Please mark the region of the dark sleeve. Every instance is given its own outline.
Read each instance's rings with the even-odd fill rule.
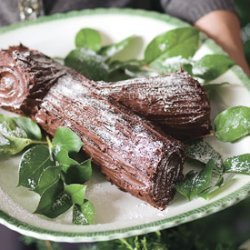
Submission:
[[[184,20],[190,23],[195,23],[198,19],[207,14],[213,11],[218,10],[227,10],[234,11],[234,5],[232,1],[233,0],[161,0],[161,4],[166,13],[167,13],[174,16]]]
[[[3,26],[13,23],[17,22],[20,20],[18,8],[18,0],[0,0],[0,27]]]

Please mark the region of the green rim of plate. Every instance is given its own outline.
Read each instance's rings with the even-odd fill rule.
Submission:
[[[244,199],[250,195],[250,182],[239,189],[216,201],[204,206],[182,214],[150,223],[133,226],[115,230],[100,231],[94,232],[64,232],[42,229],[23,222],[9,215],[5,212],[0,210],[0,223],[20,233],[33,237],[48,240],[66,242],[91,242],[109,240],[143,234],[168,228],[203,217],[224,209]],[[146,17],[164,22],[178,27],[190,25],[178,19],[165,14],[161,14],[156,12],[151,11],[128,9],[119,9],[115,8],[107,9],[101,8],[97,9],[78,11],[74,11],[64,14],[57,14],[45,17],[41,17],[34,21],[28,21],[21,23],[11,25],[0,29],[0,34],[2,34],[20,29],[25,27],[58,20],[64,20],[70,18],[92,15],[109,14],[122,14]],[[240,67],[235,66],[231,69],[237,77],[243,82],[246,88],[250,91],[250,80],[244,73]],[[214,53],[225,53],[215,42],[210,39],[206,39],[205,43],[210,50]]]

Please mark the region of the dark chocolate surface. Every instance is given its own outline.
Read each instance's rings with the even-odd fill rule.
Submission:
[[[210,107],[208,98],[206,93],[202,86],[194,79],[185,72],[180,72],[167,75],[148,78],[143,78],[133,79],[112,83],[99,82],[96,86],[100,94],[116,101],[127,107],[139,115],[161,126],[166,133],[171,134],[179,138],[193,138],[202,136],[207,134],[211,131],[210,118]]]

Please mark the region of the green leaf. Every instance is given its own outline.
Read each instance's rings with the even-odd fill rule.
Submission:
[[[211,158],[212,159],[213,159],[218,167],[222,167],[222,158],[220,154],[207,142],[203,140],[196,140],[186,144],[185,151],[185,153],[188,158],[196,160],[202,163],[207,164]]]
[[[55,183],[46,190],[42,195],[40,201],[36,210],[35,213],[41,214],[46,216],[50,218],[54,218],[60,215],[68,210],[72,205],[71,197],[64,191],[64,187],[63,183],[60,179],[59,181]]]
[[[38,143],[37,141],[32,141],[36,137],[40,137],[36,139],[41,139],[41,132],[39,127],[30,119],[22,117],[11,117],[4,115],[0,115],[0,154],[5,155],[14,155],[20,152],[25,148],[31,144]]]
[[[65,182],[68,184],[76,183],[78,184],[82,184],[89,180],[92,176],[92,171],[91,160],[89,159],[78,165],[74,165],[69,168],[65,176]]]
[[[101,37],[99,32],[93,29],[89,28],[82,28],[77,34],[75,38],[75,43],[76,47],[80,48],[84,48],[92,50],[97,51],[100,49],[101,45]]]
[[[49,150],[47,146],[39,145],[33,147],[26,151],[22,157],[19,167],[19,185],[29,188],[32,190],[36,189],[37,186],[43,172],[43,171],[49,167],[54,166],[54,163],[51,157]]]
[[[40,194],[41,195],[50,187],[59,181],[60,177],[60,168],[54,166],[50,166],[45,169],[44,170],[41,174],[35,189],[33,190],[36,192]]]
[[[104,61],[106,61],[106,58],[94,52],[94,51],[83,48],[79,49],[76,49],[70,52],[66,57],[64,62],[66,66],[67,66],[74,69],[82,74],[88,78],[92,80],[98,81],[99,80],[106,80],[108,79],[108,75],[109,69],[108,64]]]
[[[242,154],[242,155],[231,157],[225,160],[223,164],[224,164],[224,168],[225,172],[230,173],[245,174],[250,175],[250,154]]]
[[[127,61],[113,61],[109,64],[110,70],[111,73],[115,71],[122,70],[130,70],[132,71],[141,70],[142,65],[143,67],[143,62],[139,60],[131,60]]]
[[[209,161],[203,169],[199,172],[192,170],[186,174],[185,179],[181,182],[176,185],[176,189],[178,192],[189,200],[191,200],[196,197],[201,197],[205,194],[209,192],[209,190],[211,187],[212,177],[212,173],[215,166],[215,162],[213,160],[209,160]]]
[[[70,166],[74,165],[78,165],[79,163],[73,159],[69,157],[69,152],[66,150],[62,148],[63,149],[61,149],[55,153],[56,160],[57,160],[59,164],[61,169],[62,169],[62,171],[66,173],[68,170]]]
[[[73,204],[82,205],[84,201],[86,189],[87,186],[86,185],[76,184],[70,184],[72,185],[67,185],[65,186],[65,190],[71,197]]]
[[[90,201],[86,200],[85,201],[81,206],[80,206],[76,204],[73,208],[73,223],[79,225],[83,225],[92,224],[94,219],[95,211],[93,204]]]
[[[32,140],[28,139],[11,137],[7,138],[3,136],[0,133],[0,155],[8,156],[9,155],[15,155],[21,152],[21,151],[32,143]]]
[[[81,211],[85,217],[87,221],[88,224],[92,224],[94,220],[95,210],[93,204],[89,200],[85,200],[85,201],[81,207]]]
[[[212,159],[215,163],[215,167],[213,169],[213,180],[214,186],[221,185],[223,181],[223,161],[221,156],[210,144],[203,140],[196,140],[194,141],[186,144],[185,151],[186,156],[190,159],[206,164]]]
[[[128,61],[113,61],[109,64],[110,70],[109,74],[108,81],[114,82],[131,78],[141,77],[145,77],[149,76],[151,72],[143,68],[143,62],[138,60],[130,60]]]
[[[32,143],[32,141],[31,140],[27,138],[27,136],[26,132],[18,127],[13,119],[13,118],[2,115],[0,115],[0,154],[3,155],[14,155],[20,152],[26,147]]]
[[[189,64],[191,61],[191,59],[187,59],[180,56],[172,57],[168,58],[170,57],[166,54],[163,54],[163,55],[159,57],[155,60],[149,65],[152,69],[156,70],[159,74],[165,74],[179,71],[184,68],[185,69],[187,69]]]
[[[78,164],[79,163],[69,157],[69,152],[76,152],[80,151],[80,150],[83,145],[82,141],[81,141],[80,137],[71,130],[65,127],[61,127],[56,130],[55,135],[52,141],[53,151],[55,155],[56,159],[59,163],[61,168],[65,173],[69,167],[69,166]]]
[[[9,130],[15,130],[17,127],[17,125],[15,121],[15,117],[10,117],[6,115],[2,114],[0,114],[0,124],[5,124],[5,125],[8,129]]]
[[[53,139],[52,142],[53,147],[54,147],[59,151],[62,149],[66,150],[69,152],[79,152],[83,144],[79,136],[70,129],[66,127],[60,127],[58,128],[57,128]]]
[[[218,140],[226,142],[233,142],[242,138],[250,134],[250,107],[242,106],[234,106],[236,107],[231,107],[217,115],[214,121],[215,129],[215,134]]]
[[[209,81],[214,79],[218,77],[224,73],[231,67],[235,64],[228,56],[219,54],[215,54],[213,55],[207,55],[202,58],[199,60],[193,63],[192,73],[193,75]]]
[[[187,58],[192,57],[198,48],[199,42],[199,32],[195,28],[191,27],[182,27],[184,28],[179,28],[171,30],[156,37],[150,42],[145,51],[144,56],[146,63],[150,63],[159,57],[164,54],[164,58],[171,57],[182,56],[183,58]]]
[[[113,60],[117,60],[124,61],[135,57],[134,55],[132,56],[130,55],[128,58],[128,54],[131,54],[131,49],[132,51],[133,49],[133,47],[137,47],[137,45],[140,41],[139,37],[135,36],[130,36],[119,42],[114,44],[109,45],[102,47],[98,53],[99,54],[105,56],[105,57]]]
[[[230,86],[230,83],[228,82],[212,83],[210,82],[204,82],[203,86],[206,91],[211,91],[209,92],[213,91],[217,91],[218,89],[218,88],[226,86]]]
[[[28,137],[28,138],[37,140],[41,140],[42,139],[42,135],[40,127],[34,122],[29,118],[25,117],[16,117],[14,118],[13,118],[18,127],[24,130],[26,133]]]

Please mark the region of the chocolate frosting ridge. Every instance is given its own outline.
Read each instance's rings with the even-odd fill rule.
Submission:
[[[182,72],[172,73],[168,75],[148,78],[139,78],[122,81],[114,83],[98,82],[96,86],[98,93],[116,101],[127,107],[139,115],[144,117],[149,120],[162,127],[168,134],[171,134],[179,138],[190,138],[199,137],[207,134],[211,131],[210,114],[210,107],[207,95],[204,89],[197,80],[193,79],[188,73],[181,71]]]

